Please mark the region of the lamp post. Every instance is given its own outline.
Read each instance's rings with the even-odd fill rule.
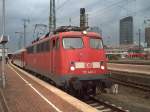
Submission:
[[[27,23],[31,22],[30,21],[29,19],[23,19],[24,25],[24,49],[26,46],[26,31]]]
[[[2,87],[5,88],[5,44],[2,44]],[[2,21],[3,27],[3,37],[5,33],[5,0],[3,0],[3,15],[2,19],[3,23]],[[3,38],[2,36],[1,38]]]
[[[5,35],[5,0],[3,0],[3,4],[2,2],[3,6],[3,9],[2,22],[3,25],[2,26],[3,31],[2,35],[0,39],[0,44],[2,44],[2,68],[1,75],[2,87],[5,88],[5,78],[6,80],[5,75],[5,45],[8,41],[9,40],[8,36]]]

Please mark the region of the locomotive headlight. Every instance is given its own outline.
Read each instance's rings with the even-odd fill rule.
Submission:
[[[74,65],[73,67],[72,65],[70,68],[71,71],[74,71],[75,69]]]
[[[105,66],[101,66],[101,69],[104,70],[105,68]]]
[[[85,35],[87,35],[87,31],[85,31],[81,32]]]

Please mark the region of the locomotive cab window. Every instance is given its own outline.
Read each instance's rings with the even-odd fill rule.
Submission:
[[[102,49],[103,48],[103,44],[101,39],[97,38],[90,38],[90,47],[96,49]]]
[[[78,37],[64,37],[63,40],[63,47],[66,49],[74,49],[83,48],[83,42],[82,38]]]

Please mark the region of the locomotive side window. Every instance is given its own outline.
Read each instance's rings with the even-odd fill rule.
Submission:
[[[90,38],[90,47],[92,48],[99,49],[103,48],[102,40],[100,39],[94,38]]]
[[[63,47],[66,49],[73,49],[82,48],[83,46],[83,42],[82,38],[78,37],[65,37],[67,38],[63,38]]]
[[[44,52],[44,43],[41,43],[41,52]]]
[[[37,44],[37,53],[41,52],[40,51],[40,46],[41,45]]]
[[[41,51],[45,52],[49,51],[49,41],[47,41],[41,44],[43,44],[43,50]]]
[[[41,50],[41,44],[38,44],[38,51],[40,54]]]
[[[50,51],[50,41],[46,41],[45,44],[45,51]]]
[[[43,52],[47,52],[50,51],[50,41],[46,41],[46,42],[41,43],[37,45],[37,53]]]
[[[29,47],[27,49],[28,54],[29,53],[33,53],[34,49],[33,51],[33,46]]]
[[[33,47],[33,53],[36,53],[37,51],[37,46],[35,44]]]

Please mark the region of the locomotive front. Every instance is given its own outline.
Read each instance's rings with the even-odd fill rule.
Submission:
[[[65,86],[70,86],[74,89],[78,89],[77,90],[85,87],[86,89],[89,85],[93,87],[91,88],[96,88],[97,85],[101,85],[106,86],[106,79],[110,76],[107,69],[107,59],[105,55],[105,51],[104,51],[102,38],[97,33],[89,32],[68,32],[70,33],[66,33],[62,34],[62,57],[61,55],[62,61],[62,67],[63,69],[61,70],[63,75],[63,80],[65,80]]]

